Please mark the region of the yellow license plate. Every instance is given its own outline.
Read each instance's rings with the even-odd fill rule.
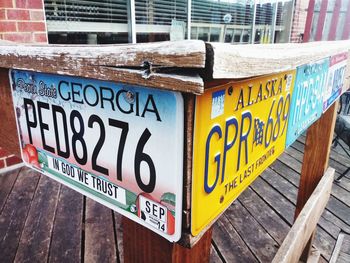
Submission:
[[[287,123],[295,77],[295,71],[289,71],[283,73],[236,82],[232,82],[206,91],[204,95],[197,96],[195,118],[192,199],[192,216],[191,231],[193,235],[197,235],[232,203],[244,189],[248,187],[261,172],[265,169],[284,151],[287,131]]]

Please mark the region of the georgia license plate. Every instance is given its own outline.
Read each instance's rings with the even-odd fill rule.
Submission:
[[[203,96],[197,96],[195,116],[194,135],[193,182],[192,191],[192,219],[191,232],[195,236],[227,208],[249,184],[284,151],[291,97],[295,76],[295,70],[279,74],[252,79],[240,82],[235,82],[207,90]]]
[[[26,164],[113,209],[156,232],[171,241],[177,241],[181,236],[183,155],[183,107],[183,100],[180,93],[159,90],[111,82],[67,76],[46,74],[11,69],[10,74],[14,105],[17,117],[23,158]]]

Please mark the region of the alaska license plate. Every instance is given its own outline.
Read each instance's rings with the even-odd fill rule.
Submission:
[[[192,195],[192,220],[191,231],[193,235],[197,235],[201,231],[225,210],[239,195],[245,189],[253,182],[255,178],[275,160],[284,150],[291,99],[292,90],[294,86],[295,71],[289,71],[284,73],[252,79],[240,82],[234,82],[208,90],[202,95],[197,97],[196,102],[194,134],[193,176]]]
[[[183,163],[183,107],[183,100],[180,93],[159,90],[105,81],[16,70],[10,70],[15,111],[17,116],[22,155],[27,165],[113,209],[156,232],[171,241],[177,241],[181,234]]]

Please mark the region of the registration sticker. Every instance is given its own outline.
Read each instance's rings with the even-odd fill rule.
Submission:
[[[295,71],[289,71],[284,73],[247,80],[239,82],[234,82],[211,89],[206,90],[204,94],[196,97],[194,134],[193,173],[192,190],[191,231],[193,235],[197,235],[218,216],[239,196],[242,191],[248,187],[261,172],[265,169],[284,151],[288,120],[295,75]],[[223,97],[220,114],[213,115],[212,107],[214,98]]]
[[[11,69],[10,73],[14,105],[17,119],[22,156],[27,165],[124,215],[161,235],[171,241],[177,241],[181,235],[182,207],[183,158],[184,108],[182,95],[180,93],[112,82],[67,76],[38,73]]]

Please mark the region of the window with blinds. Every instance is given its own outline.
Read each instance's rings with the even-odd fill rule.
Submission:
[[[135,6],[136,24],[161,25],[166,25],[170,26],[172,24],[172,20],[177,20],[187,22],[187,0],[174,0],[170,1],[166,0],[135,0]]]
[[[105,0],[101,1],[95,0],[45,0],[44,2],[47,22],[49,32],[114,32],[127,31],[128,16],[127,15],[127,0]],[[116,26],[116,24],[121,26]]]

